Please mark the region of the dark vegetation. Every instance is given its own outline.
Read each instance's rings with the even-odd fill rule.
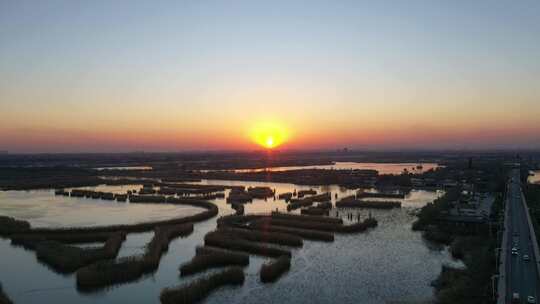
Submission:
[[[256,221],[255,225],[262,226],[262,227],[269,226],[282,226],[303,229],[331,232],[349,233],[356,232],[360,232],[364,231],[369,228],[377,226],[377,221],[371,218],[367,219],[362,222],[357,223],[350,225],[336,224],[338,223],[322,222],[311,221],[301,220],[290,220],[278,218],[271,216],[273,217],[268,217],[262,218]],[[304,216],[307,217],[313,217],[311,216]]]
[[[111,235],[102,247],[92,248],[81,248],[74,246],[66,245],[56,241],[43,241],[36,243],[34,249],[35,249],[38,260],[53,268],[55,271],[63,273],[71,273],[82,267],[104,259],[114,259],[117,255],[120,249],[121,245],[125,239],[125,233],[119,232]]]
[[[205,237],[205,246],[211,246],[237,251],[243,251],[252,254],[270,257],[278,257],[284,255],[291,256],[291,252],[286,250],[262,244],[258,242],[248,241],[237,237],[233,234],[221,232],[219,230],[208,233]]]
[[[227,203],[234,204],[241,204],[245,203],[250,202],[254,199],[253,198],[248,192],[243,189],[233,189],[229,194],[229,195],[226,200]]]
[[[276,232],[285,233],[298,236],[304,239],[315,241],[334,242],[334,234],[332,233],[312,230],[302,229],[282,226],[270,225],[266,225],[266,223],[254,223],[251,227],[251,229],[256,229],[265,231],[270,232]]]
[[[535,230],[535,234],[540,237],[540,184],[528,184],[524,190],[525,197],[528,205],[531,218]],[[537,237],[537,242],[539,240]]]
[[[4,292],[1,283],[0,286],[0,304],[11,304],[13,303],[9,298]]]
[[[297,209],[303,207],[307,207],[313,205],[313,203],[318,202],[326,202],[330,200],[331,198],[331,194],[329,193],[324,193],[322,194],[309,196],[309,197],[293,199],[290,200],[288,206],[287,204],[287,209],[288,211]]]
[[[278,232],[260,231],[245,229],[224,227],[219,229],[218,231],[227,234],[233,235],[237,237],[245,240],[257,242],[270,243],[287,246],[298,247],[302,247],[303,243],[302,238],[294,235],[283,233]]]
[[[243,270],[237,267],[234,267],[198,280],[188,284],[173,288],[167,288],[162,291],[160,297],[161,304],[172,304],[195,303],[202,301],[210,293],[214,290],[222,286],[229,285],[239,285],[243,284],[245,278]]]
[[[287,256],[281,256],[275,260],[268,263],[263,264],[260,271],[260,278],[263,283],[274,282],[286,272],[290,269],[291,263],[291,258]]]
[[[285,192],[287,193],[282,193],[278,195],[278,199],[282,199],[286,201],[287,202],[288,202],[292,199],[293,195],[293,193],[291,192]]]
[[[463,269],[453,269],[444,265],[438,278],[433,284],[437,291],[437,297],[438,303],[444,304],[457,303],[471,304],[475,303],[494,303],[491,294],[491,276],[495,270],[495,257],[493,253],[496,246],[494,239],[486,239],[484,236],[464,237],[459,236],[453,241],[450,249],[453,256],[462,259],[467,268]]]
[[[452,227],[448,228],[442,225],[438,225],[438,219],[443,216],[443,212],[448,211],[451,207],[450,203],[457,200],[460,196],[461,190],[460,188],[451,188],[453,189],[448,189],[444,195],[433,202],[429,203],[422,207],[417,215],[417,220],[412,224],[412,229],[416,231],[424,231],[424,237],[432,241],[449,245],[452,240],[452,234],[453,230]]]
[[[30,225],[28,222],[21,220],[17,220],[13,218],[5,216],[0,216],[0,235],[8,235],[16,233],[22,233],[26,232],[30,230]]]
[[[182,265],[179,270],[182,277],[184,276],[204,271],[213,268],[229,266],[247,266],[249,263],[249,255],[210,247],[197,247],[196,254],[192,259],[192,260]]]
[[[315,206],[311,206],[311,207],[301,209],[301,214],[303,215],[322,216],[328,216],[329,214],[329,209],[326,209]]]
[[[236,215],[244,215],[245,211],[244,205],[241,203],[232,203],[230,207],[236,211]]]
[[[317,191],[312,189],[308,190],[302,190],[298,191],[297,196],[299,197],[297,198],[302,198],[307,195],[316,195],[317,193]]]
[[[341,208],[367,208],[380,209],[384,209],[401,208],[401,202],[397,201],[366,201],[355,199],[348,199],[346,200],[341,200],[336,203],[336,207]]]
[[[253,198],[263,199],[267,198],[272,197],[275,195],[275,191],[268,187],[249,187],[247,190],[248,194]]]
[[[151,241],[147,245],[144,255],[135,257],[131,257],[118,260],[104,260],[79,269],[76,274],[77,286],[82,290],[91,290],[100,288],[115,284],[133,281],[138,279],[145,274],[150,273],[156,270],[162,255],[168,250],[168,246],[171,240],[177,237],[189,235],[193,230],[193,224],[182,224],[170,226],[159,226],[155,228],[155,234]]]
[[[251,254],[276,258],[276,260],[262,267],[260,275],[263,282],[271,282],[276,280],[290,268],[291,251],[285,249],[276,247],[276,245],[294,247],[300,247],[304,244],[302,238],[320,241],[334,241],[333,232],[348,233],[365,231],[369,228],[377,226],[377,221],[372,218],[350,225],[343,225],[343,219],[320,216],[296,215],[273,212],[269,215],[248,215],[244,216],[236,215],[225,216],[218,219],[218,229],[205,235],[205,247],[216,247],[232,251],[239,251]],[[185,275],[215,267],[219,267],[242,262],[236,258],[228,258],[222,253],[216,255],[210,250],[207,256],[201,254],[198,249],[196,256],[188,263],[181,266],[181,274]],[[231,263],[230,259],[236,261]]]
[[[272,218],[290,220],[305,222],[313,222],[326,223],[339,224],[343,224],[343,220],[340,218],[336,218],[321,216],[315,217],[317,216],[306,216],[289,214],[278,212],[272,212],[271,215]]]
[[[0,190],[19,190],[42,189],[59,189],[89,186],[96,186],[104,184],[109,185],[117,185],[142,184],[149,181],[147,179],[131,178],[120,178],[110,179],[102,178],[100,172],[90,169],[77,167],[59,166],[41,166],[37,167],[14,167],[0,168]],[[65,195],[63,192],[58,195]]]
[[[78,168],[57,166],[55,167],[35,167],[23,168],[19,167],[11,168],[4,168],[0,169],[0,189],[7,190],[46,189],[44,188],[53,189],[103,184],[103,181],[91,170]]]
[[[331,210],[333,206],[331,202],[321,202],[314,206],[309,206],[311,207],[301,209],[301,213],[302,215],[323,216],[329,216]]]
[[[467,267],[463,269],[455,269],[444,265],[438,278],[433,284],[436,289],[437,303],[494,303],[492,296],[491,277],[495,271],[495,257],[494,253],[497,246],[496,234],[499,227],[495,224],[491,224],[495,229],[491,232],[486,223],[480,227],[476,225],[454,225],[438,219],[445,216],[451,207],[451,203],[460,199],[462,188],[458,187],[448,188],[445,195],[435,201],[423,207],[418,214],[418,220],[413,224],[412,229],[423,231],[423,236],[430,241],[450,245],[450,251],[453,257],[461,259]],[[469,164],[469,169],[458,165],[441,170],[447,174],[459,172],[463,184],[474,184],[476,189],[490,192],[497,197],[492,207],[491,221],[497,219],[502,211],[502,201],[505,181],[507,176],[506,171],[498,162],[486,162],[479,164],[476,169]]]
[[[218,229],[209,233],[205,237],[205,245],[235,251],[247,252],[251,254],[276,258],[276,260],[262,267],[260,275],[263,282],[271,282],[276,280],[290,268],[291,251],[268,245],[268,243],[276,245],[298,247],[303,245],[302,238],[320,241],[334,241],[333,232],[348,233],[365,231],[369,228],[377,226],[377,221],[372,218],[350,225],[343,225],[343,220],[339,218],[333,218],[322,216],[296,215],[273,212],[269,215],[249,215],[245,216],[233,215],[223,217],[218,220]],[[214,265],[221,266],[226,263],[222,258],[214,257],[201,257],[195,256],[191,262],[183,265],[181,269],[186,268],[186,273],[203,270]]]
[[[377,179],[377,171],[373,170],[335,170],[313,169],[298,169],[300,170],[278,171],[239,172],[223,171],[214,171],[193,175],[199,178],[209,179],[228,180],[255,181],[291,183],[299,185],[323,185],[336,184],[342,186],[351,188],[368,187],[372,185],[372,180]]]

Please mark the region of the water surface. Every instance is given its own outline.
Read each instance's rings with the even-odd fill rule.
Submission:
[[[53,190],[33,190],[31,191],[0,191],[0,215],[5,215],[29,221],[33,227],[65,227],[88,226],[97,226],[117,224],[130,224],[167,219],[192,215],[204,211],[204,209],[191,206],[159,204],[140,204],[120,203],[106,200],[59,196],[55,196]],[[83,187],[91,190],[118,193],[124,193],[128,190],[139,189],[141,185],[109,186],[103,185],[96,187]]]
[[[305,241],[303,248],[293,250],[292,266],[289,273],[274,284],[261,284],[258,276],[260,265],[269,259],[251,256],[250,265],[246,268],[247,278],[243,287],[221,288],[210,296],[204,303],[384,303],[395,301],[425,302],[433,299],[433,290],[429,284],[438,274],[443,263],[454,263],[446,250],[434,250],[426,246],[419,233],[410,230],[414,217],[412,212],[443,193],[419,190],[410,192],[403,201],[403,208],[390,210],[365,210],[339,209],[340,216],[359,212],[363,219],[370,214],[379,220],[379,227],[366,233],[345,235],[337,234],[334,243]],[[194,257],[195,246],[202,245],[204,235],[216,227],[216,218],[195,224],[195,232],[187,237],[174,240],[156,272],[136,282],[120,285],[92,294],[78,293],[73,275],[59,275],[37,262],[33,252],[11,246],[8,240],[0,240],[0,271],[0,280],[8,293],[16,303],[75,303],[159,303],[159,294],[163,288],[187,283],[201,275],[179,278],[178,266]],[[26,196],[26,200],[44,200],[50,203],[57,201],[73,200],[73,208],[85,204],[100,204],[104,211],[91,216],[83,220],[90,225],[109,212],[108,206],[122,205],[127,217],[131,216],[129,204],[108,201],[98,202],[88,199],[57,197],[50,191],[31,191],[12,194],[0,193],[0,206],[10,202],[12,197]],[[130,234],[119,254],[125,256],[143,253],[145,244],[153,237],[153,232]],[[253,182],[204,180],[200,183],[254,186],[269,186],[279,193],[311,188],[289,184]],[[246,212],[257,213],[278,209],[285,210],[285,202],[278,200],[256,200],[246,206]],[[312,187],[320,192],[331,191],[333,202],[336,194],[340,197],[352,194],[352,190],[342,189],[337,186]],[[232,210],[223,198],[215,201],[219,207],[221,215],[231,214]],[[33,210],[24,208],[17,213],[22,218],[32,218]],[[4,209],[0,209],[0,214],[5,214]],[[337,216],[334,209],[332,216]]]

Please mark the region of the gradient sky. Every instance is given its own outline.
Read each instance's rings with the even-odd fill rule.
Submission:
[[[163,151],[237,149],[253,149],[249,131],[258,125],[268,123],[278,125],[289,133],[284,148],[307,149],[348,147],[367,149],[415,149],[540,148],[540,1],[274,1],[41,1],[0,0],[0,149],[12,152],[60,152]]]

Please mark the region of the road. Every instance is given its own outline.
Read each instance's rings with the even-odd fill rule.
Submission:
[[[515,303],[512,298],[514,293],[519,294],[520,301],[516,303],[529,303],[526,297],[533,296],[536,300],[540,294],[540,281],[537,270],[537,258],[534,249],[532,240],[537,240],[532,235],[535,231],[530,231],[527,212],[524,202],[523,194],[521,188],[519,173],[519,169],[514,169],[507,185],[507,199],[506,203],[508,207],[508,227],[506,231],[507,244],[503,250],[506,250],[505,260],[506,274],[506,296],[505,303]],[[512,248],[517,248],[517,254],[512,254]],[[530,260],[523,259],[525,255],[529,256]]]

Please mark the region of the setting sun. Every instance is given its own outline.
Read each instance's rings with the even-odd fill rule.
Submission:
[[[272,137],[268,137],[266,140],[266,144],[267,148],[272,148],[274,144],[274,141]]]
[[[282,125],[275,122],[265,122],[256,124],[250,131],[250,137],[253,142],[268,149],[272,149],[281,145],[289,139],[289,132]]]

